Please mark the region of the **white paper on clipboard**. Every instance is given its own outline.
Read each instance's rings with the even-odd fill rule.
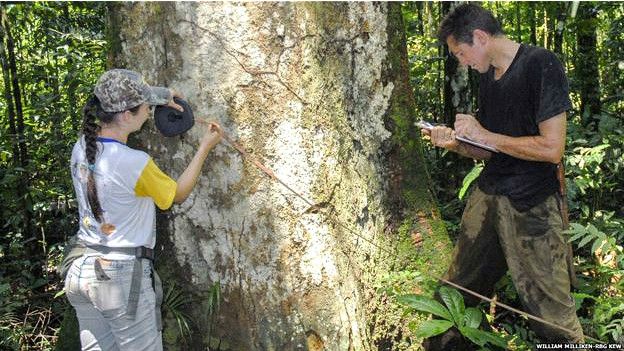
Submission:
[[[456,140],[487,150],[493,152],[498,153],[499,151],[495,148],[491,146],[472,140],[468,138],[457,136],[455,136]],[[431,130],[435,125],[429,122],[421,120],[421,121],[416,122],[416,125],[422,129]]]

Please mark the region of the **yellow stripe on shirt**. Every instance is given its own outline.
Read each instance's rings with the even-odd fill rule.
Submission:
[[[177,183],[158,168],[158,167],[150,157],[147,164],[144,168],[135,186],[135,195],[143,197],[151,197],[156,205],[162,210],[168,209],[172,204],[176,193]]]

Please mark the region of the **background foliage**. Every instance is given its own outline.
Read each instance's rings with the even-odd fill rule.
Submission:
[[[66,237],[76,232],[76,212],[67,159],[81,127],[81,107],[94,83],[105,67],[107,47],[104,28],[106,9],[101,3],[57,2],[34,2],[10,5],[5,3],[1,5],[1,50],[3,94],[0,104],[0,212],[2,216],[0,242],[0,349],[49,349],[54,345],[61,316],[67,306],[64,298],[55,298],[55,294],[62,289],[59,277],[53,272]]]
[[[76,229],[76,212],[67,161],[80,128],[80,109],[96,79],[105,68],[108,45],[105,32],[106,6],[101,3],[65,2],[1,3],[0,60],[2,64],[0,114],[0,210],[2,216],[0,242],[0,349],[51,349],[55,345],[61,319],[67,305],[62,297],[54,297],[62,288],[53,268],[59,260],[62,244]],[[574,245],[578,275],[582,284],[574,293],[585,333],[605,341],[622,340],[624,309],[622,279],[624,256],[622,251],[624,215],[621,198],[624,190],[624,135],[624,7],[620,2],[490,2],[484,5],[495,13],[512,39],[546,47],[558,54],[568,73],[574,107],[569,116],[566,160],[571,220],[570,238]],[[415,116],[452,125],[455,113],[476,110],[477,75],[462,69],[434,39],[439,20],[455,5],[451,2],[408,2],[403,5],[410,65],[410,78],[417,107]],[[427,157],[436,195],[449,230],[455,234],[464,203],[458,196],[466,175],[480,164],[433,148],[426,148]],[[530,345],[536,340],[521,318],[496,309],[487,309],[485,314],[495,330],[519,340],[516,345]],[[519,307],[516,293],[507,276],[499,284],[497,299]],[[395,294],[414,292],[405,290],[412,286],[396,279],[394,285],[383,288]],[[418,272],[405,272],[404,277],[420,276]],[[419,344],[419,338],[414,334],[411,346]],[[434,289],[422,281],[426,293]]]

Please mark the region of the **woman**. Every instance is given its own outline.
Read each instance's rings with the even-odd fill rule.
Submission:
[[[121,69],[114,69],[104,73],[97,82],[94,93],[84,108],[83,137],[78,140],[73,149],[71,161],[72,178],[79,206],[80,226],[77,236],[77,243],[69,256],[73,259],[65,280],[65,291],[70,302],[76,310],[80,327],[80,337],[83,350],[162,350],[160,319],[160,304],[153,283],[159,292],[160,282],[152,270],[153,250],[155,243],[155,205],[164,210],[185,200],[193,189],[208,153],[221,139],[222,131],[218,124],[210,122],[195,155],[177,182],[162,172],[145,152],[133,149],[126,145],[128,135],[140,129],[145,121],[152,115],[154,105],[166,105],[182,110],[171,98],[180,95],[168,89],[148,86],[137,72]]]

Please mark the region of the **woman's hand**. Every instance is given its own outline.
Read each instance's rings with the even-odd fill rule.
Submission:
[[[200,118],[197,118],[198,123],[205,125],[207,129],[203,136],[199,147],[193,158],[181,176],[177,179],[177,185],[176,194],[174,198],[174,203],[182,203],[190,194],[196,183],[204,163],[211,149],[218,144],[221,140],[223,132],[219,124],[215,122],[208,122]]]
[[[211,149],[219,143],[222,139],[223,131],[221,127],[218,123],[214,122],[208,122],[198,117],[198,122],[206,126],[207,128],[201,141],[200,145]]]
[[[176,103],[175,102],[173,98],[178,97],[176,98],[184,99],[184,96],[179,92],[175,90],[171,89],[170,88],[171,96],[172,96],[170,101],[169,102],[166,106],[171,107],[181,112],[185,111],[184,110],[182,106]]]

